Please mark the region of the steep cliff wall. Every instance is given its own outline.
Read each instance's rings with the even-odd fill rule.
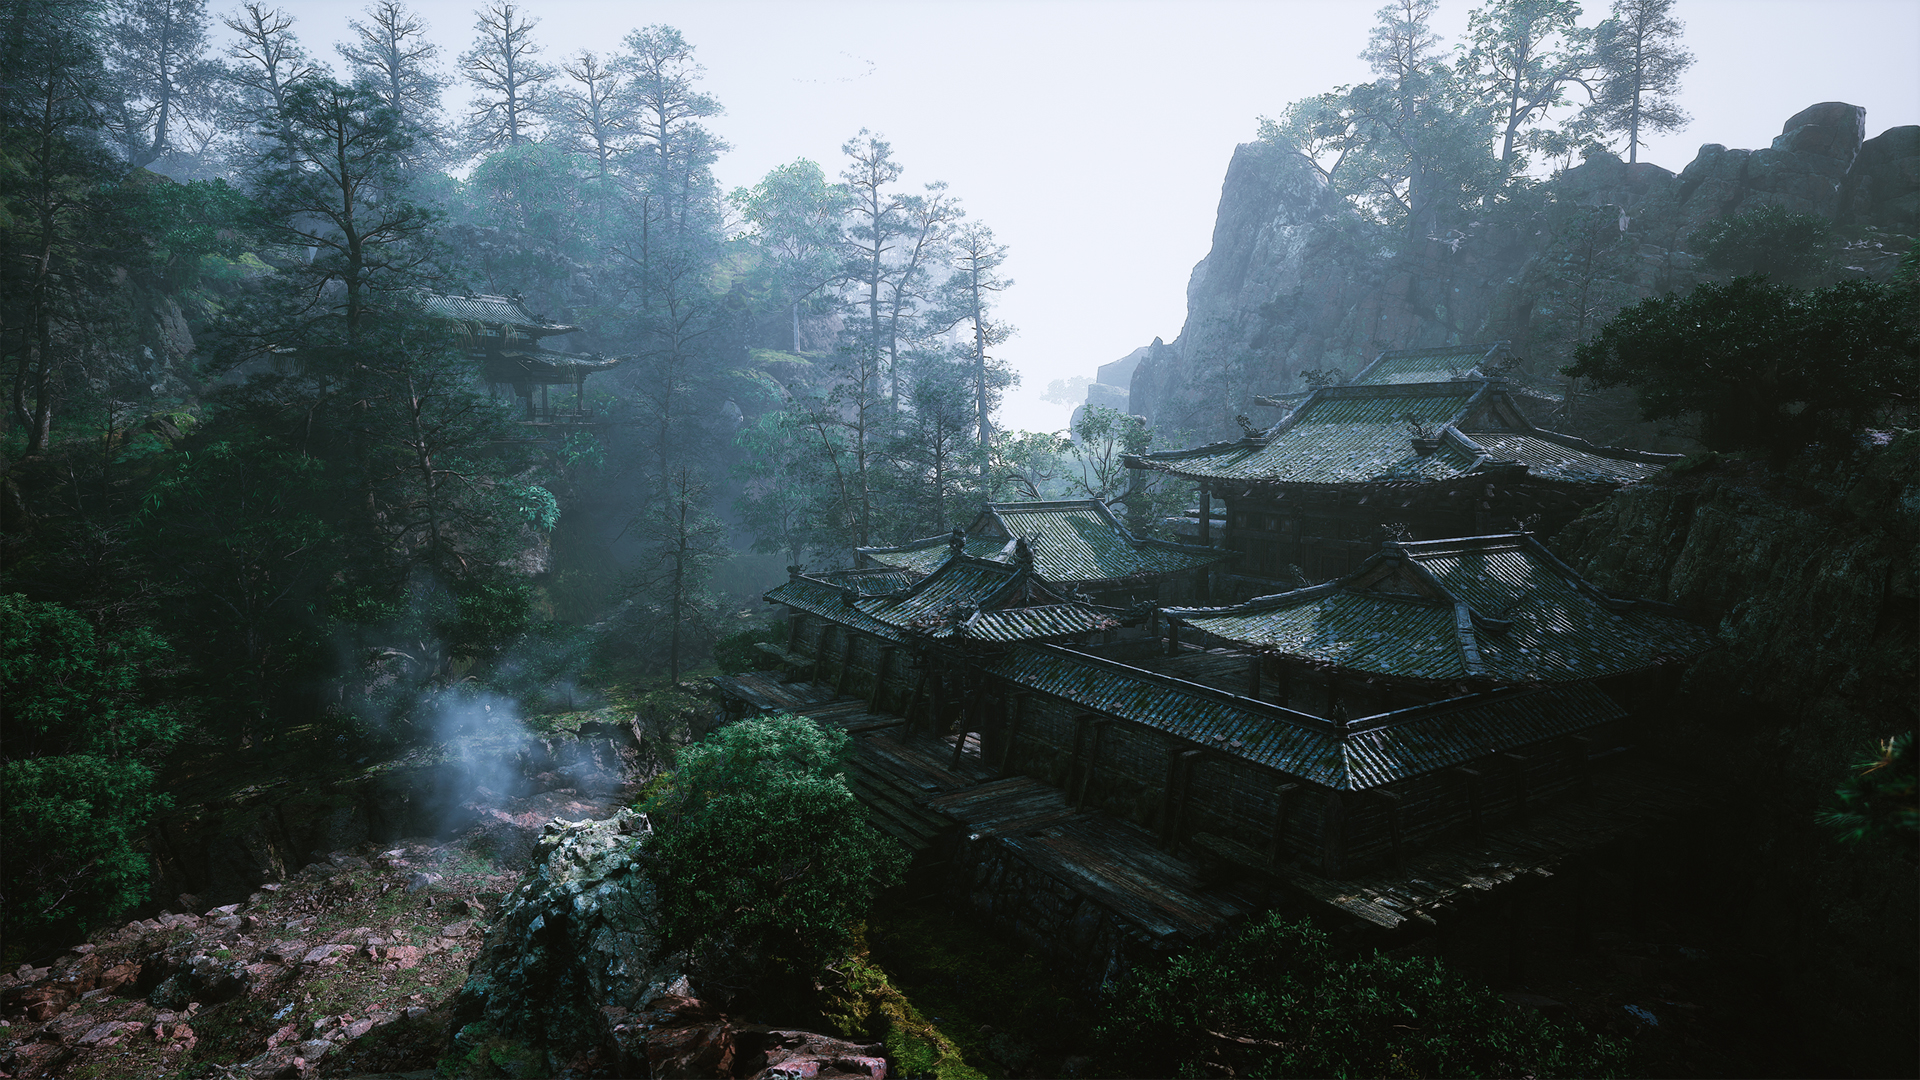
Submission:
[[[1620,305],[1701,280],[1684,246],[1693,232],[1707,221],[1769,204],[1829,218],[1857,241],[1845,252],[1853,273],[1884,274],[1920,231],[1920,127],[1900,127],[1866,141],[1864,109],[1829,101],[1795,114],[1769,149],[1733,150],[1711,143],[1678,175],[1648,163],[1629,165],[1603,152],[1494,208],[1466,232],[1431,238],[1396,254],[1381,249],[1299,153],[1270,143],[1237,146],[1225,177],[1210,253],[1192,271],[1183,333],[1171,345],[1153,349],[1132,376],[1130,410],[1168,428],[1207,438],[1238,434],[1232,419],[1255,395],[1304,390],[1298,372],[1331,367],[1351,372],[1381,349],[1492,339],[1508,339],[1548,384],[1577,340]],[[1651,432],[1629,432],[1618,408],[1612,414],[1557,418],[1556,427],[1592,437],[1650,442]]]
[[[1839,1075],[1915,1074],[1920,879],[1911,842],[1845,847],[1813,819],[1852,765],[1880,739],[1915,725],[1920,601],[1915,555],[1920,539],[1920,433],[1909,432],[1844,462],[1773,477],[1756,465],[1722,459],[1620,493],[1558,533],[1553,546],[1573,565],[1610,592],[1665,600],[1720,628],[1725,645],[1695,663],[1653,743],[1705,786],[1711,800],[1679,846],[1689,865],[1675,877],[1689,883],[1673,903],[1711,914],[1720,947],[1752,954],[1783,1005],[1780,1022],[1799,1025],[1800,1044]]]

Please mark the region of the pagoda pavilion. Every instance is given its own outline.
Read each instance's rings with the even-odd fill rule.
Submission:
[[[427,315],[451,322],[458,328],[470,355],[482,363],[485,378],[491,388],[508,387],[524,402],[523,421],[534,424],[574,426],[593,422],[593,415],[584,398],[584,383],[588,375],[615,367],[627,358],[563,352],[540,347],[540,339],[579,332],[581,327],[553,322],[529,312],[520,296],[427,294],[420,297]],[[550,387],[572,388],[572,395],[562,393],[555,402]]]

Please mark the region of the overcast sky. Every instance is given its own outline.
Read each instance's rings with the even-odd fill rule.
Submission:
[[[841,144],[865,126],[890,138],[911,185],[942,179],[1011,249],[1002,313],[1020,332],[999,350],[1023,378],[1003,412],[1009,427],[1064,427],[1069,409],[1038,400],[1052,380],[1085,374],[1160,336],[1170,341],[1180,332],[1190,269],[1207,252],[1222,178],[1235,144],[1252,139],[1259,114],[1276,114],[1294,100],[1370,77],[1360,53],[1380,0],[1096,0],[897,2],[705,0],[637,3],[596,0],[527,0],[549,61],[586,47],[606,54],[636,25],[665,24],[680,28],[707,69],[705,86],[728,110],[711,125],[733,146],[716,170],[725,187],[750,185],[774,166],[807,157],[838,173]],[[1766,147],[1788,116],[1815,102],[1841,100],[1866,107],[1868,134],[1920,121],[1920,1],[1899,0],[1679,0],[1676,9],[1697,62],[1685,76],[1683,103],[1694,119],[1682,132],[1655,136],[1642,157],[1677,172],[1703,143]],[[283,0],[310,50],[328,54],[365,1]],[[475,3],[463,0],[413,2],[451,58],[472,41]],[[1450,45],[1460,40],[1472,2],[1443,0],[1436,25]],[[1591,0],[1585,23],[1604,15],[1605,0]]]

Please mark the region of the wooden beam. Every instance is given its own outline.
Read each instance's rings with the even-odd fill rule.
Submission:
[[[1104,717],[1094,717],[1091,722],[1093,737],[1085,773],[1081,779],[1078,799],[1072,803],[1077,807],[1084,805],[1091,787],[1098,774],[1106,731],[1113,722],[1112,718]]]

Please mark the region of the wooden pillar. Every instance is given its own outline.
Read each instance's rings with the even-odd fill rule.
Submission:
[[[1112,722],[1111,718],[1098,717],[1091,719],[1092,735],[1092,744],[1089,752],[1087,765],[1080,782],[1078,798],[1073,800],[1073,806],[1084,806],[1090,789],[1098,773],[1106,731]]]
[[[1392,864],[1397,868],[1401,866],[1403,857],[1400,805],[1402,797],[1399,793],[1384,789],[1376,789],[1376,795],[1386,802],[1391,849]]]
[[[790,608],[788,615],[789,625],[788,648],[790,657],[797,654],[802,626],[806,617],[795,609]]]
[[[809,681],[810,685],[817,686],[821,679],[828,644],[834,631],[838,624],[823,620],[821,635],[816,646]]]
[[[1274,790],[1276,805],[1271,837],[1267,852],[1267,862],[1269,866],[1276,865],[1282,860],[1285,850],[1285,835],[1294,794],[1298,789],[1298,785],[1293,783],[1284,783],[1276,786]]]
[[[1457,767],[1453,772],[1464,780],[1468,807],[1469,828],[1472,834],[1478,836],[1483,833],[1484,827],[1481,780],[1483,775],[1481,771],[1466,767]]]
[[[1283,707],[1290,707],[1291,675],[1291,665],[1284,661],[1280,661],[1277,666],[1276,692],[1275,702]]]
[[[1178,792],[1173,805],[1166,845],[1168,851],[1176,850],[1182,839],[1186,810],[1189,800],[1194,766],[1206,751],[1190,750],[1179,753],[1176,766],[1177,774]]]
[[[855,636],[850,628],[843,631],[843,643],[840,668],[835,682],[834,693],[836,698],[842,696],[846,686],[851,668],[851,663],[855,648]]]
[[[1198,546],[1208,547],[1212,546],[1211,516],[1211,493],[1209,484],[1201,483],[1198,489],[1199,514],[1198,529]]]
[[[906,722],[905,729],[910,732],[913,727],[913,713],[919,702],[928,682],[929,675],[928,666],[924,657],[922,657],[914,686],[902,715]]]
[[[1169,617],[1166,621],[1166,655],[1175,655],[1179,652],[1178,629],[1178,621]]]
[[[1531,756],[1519,753],[1509,752],[1502,756],[1514,763],[1517,805],[1517,815],[1523,821],[1528,818],[1530,809],[1529,803],[1530,795],[1527,769]]]
[[[1250,659],[1248,681],[1249,687],[1248,696],[1257,701],[1262,698],[1262,681],[1263,655],[1255,652]]]
[[[998,771],[1003,776],[1008,775],[1014,748],[1021,731],[1027,701],[1031,695],[1024,693],[1014,694],[1010,707],[1010,715],[1006,739],[1001,751],[998,764]]]
[[[1342,793],[1338,790],[1329,792],[1323,814],[1322,845],[1322,869],[1327,875],[1337,877],[1341,873],[1344,859],[1345,820]]]
[[[872,685],[868,698],[868,712],[877,711],[885,679],[898,646],[885,645],[881,647]]]

